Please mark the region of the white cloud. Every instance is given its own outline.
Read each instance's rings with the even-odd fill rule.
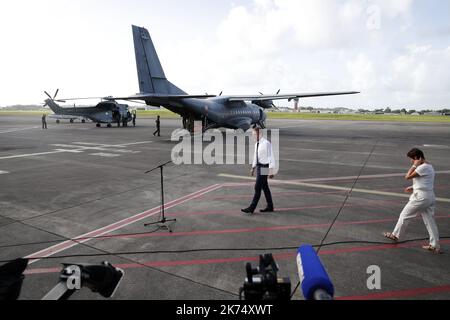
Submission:
[[[359,54],[356,59],[347,63],[347,68],[351,77],[353,87],[359,90],[367,92],[371,90],[375,87],[377,78],[375,72],[373,63],[363,54]]]
[[[167,13],[163,8],[152,8],[151,12],[139,12],[138,1],[134,6],[125,8],[126,4],[114,4],[122,11],[103,12],[100,4],[88,11],[74,1],[31,1],[19,0],[10,5],[14,10],[0,10],[0,39],[7,49],[0,51],[0,70],[1,104],[40,99],[42,90],[62,87],[66,95],[89,95],[129,94],[138,91],[129,23],[138,23],[149,28],[167,75],[171,81],[190,93],[217,93],[223,90],[227,94],[287,91],[362,90],[362,94],[358,96],[312,99],[304,100],[304,104],[322,106],[355,106],[368,107],[401,106],[406,103],[412,106],[447,105],[450,101],[448,69],[450,69],[450,43],[444,43],[445,49],[410,31],[413,21],[416,30],[430,30],[430,25],[422,25],[422,21],[414,21],[414,0],[255,0],[244,5],[231,5],[224,17],[206,25],[202,15],[178,22],[191,12],[184,12],[168,20],[164,18]],[[380,7],[380,29],[367,28],[371,14],[368,10],[371,6]],[[20,1],[25,2],[30,10],[22,13]],[[30,93],[21,100],[23,91]]]
[[[448,88],[450,88],[450,75],[448,71],[450,66],[450,47],[443,49],[435,49],[428,45],[424,46],[412,45],[407,48],[405,53],[394,59],[391,64],[390,72],[385,79],[385,88],[394,91],[398,102],[405,104],[415,104],[417,99],[419,99],[426,103],[445,106],[445,99],[448,99]]]
[[[317,105],[360,105],[364,107],[399,106],[406,104],[416,107],[445,104],[443,97],[449,96],[445,87],[448,82],[447,71],[450,63],[445,57],[446,50],[435,50],[422,39],[416,39],[424,44],[422,50],[404,53],[398,50],[408,45],[394,42],[402,38],[411,18],[413,0],[378,1],[280,0],[266,1],[255,1],[253,6],[242,6],[233,8],[227,17],[219,26],[217,43],[204,45],[209,54],[203,64],[215,67],[206,71],[208,82],[216,91],[224,89],[251,92],[259,91],[272,92],[280,88],[285,91],[360,90],[364,93],[359,96],[311,100],[305,102]],[[367,28],[368,10],[369,6],[379,6],[381,10],[381,29],[375,31]],[[434,61],[441,61],[440,69]]]
[[[370,1],[376,5],[379,5],[382,9],[383,14],[387,14],[390,19],[409,13],[413,4],[413,0],[378,0],[374,1]]]

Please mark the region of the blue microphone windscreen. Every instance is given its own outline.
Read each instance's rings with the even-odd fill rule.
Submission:
[[[310,300],[314,300],[314,292],[319,289],[325,290],[330,296],[334,296],[334,287],[324,267],[312,246],[306,245],[299,248],[298,252],[297,261],[302,288],[305,299]]]

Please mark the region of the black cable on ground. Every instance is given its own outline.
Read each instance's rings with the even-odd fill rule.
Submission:
[[[122,236],[130,236],[153,233],[151,232],[127,234],[123,235],[103,236],[86,238],[70,239],[55,233],[25,223],[25,221],[33,219],[65,210],[78,207],[92,202],[99,201],[148,186],[153,184],[146,185],[131,189],[112,195],[106,197],[93,200],[68,208],[61,209],[28,219],[20,220],[21,221],[8,218],[15,221],[10,224],[19,223],[43,232],[62,238],[62,239],[55,241],[36,242],[32,243],[12,245],[0,246],[0,248],[10,248],[24,246],[54,243],[58,243],[62,241],[71,241],[82,245],[91,249],[103,252],[102,254],[87,254],[44,257],[35,257],[32,259],[40,260],[44,260],[85,257],[91,257],[112,256],[129,261],[133,263],[158,272],[178,278],[234,296],[238,296],[238,294],[202,283],[189,278],[185,277],[152,267],[140,262],[122,256],[145,254],[173,254],[218,251],[273,251],[296,250],[299,246],[272,248],[221,248],[180,250],[140,251],[133,252],[129,251],[125,252],[109,252],[79,241],[107,238]],[[319,245],[317,244],[312,246],[318,248],[317,252],[318,254],[323,247],[349,244],[378,244],[380,245],[393,244],[392,242],[364,241],[354,240],[356,241],[345,241],[329,243],[325,243],[325,241],[342,212],[367,164],[375,150],[378,142],[374,146],[371,152],[354,183],[351,189],[347,194],[342,205]],[[420,241],[429,239],[427,238],[416,239],[399,242],[395,244],[401,244]],[[292,293],[291,299],[294,296],[300,285],[300,281]],[[0,261],[0,263],[6,263],[12,260]],[[441,237],[441,239],[450,239],[450,237]],[[158,228],[153,232],[158,232]],[[185,176],[191,175],[187,173]]]
[[[198,281],[172,273],[153,267],[147,265],[133,259],[127,258],[114,253],[109,252],[105,250],[88,245],[88,244],[71,240],[75,242],[83,246],[94,250],[103,252],[103,254],[97,254],[91,256],[113,256],[120,259],[126,260],[132,263],[137,264],[149,269],[174,277],[202,286],[218,291],[232,295],[237,296],[237,294],[215,287],[202,283]],[[29,225],[23,222],[19,221],[18,223],[22,224],[40,231],[55,235],[66,239],[64,240],[67,241],[71,239],[65,237],[58,234],[48,231],[42,229],[38,227]],[[43,259],[33,258],[33,260],[41,260],[53,258],[54,257],[47,257]],[[76,255],[72,256],[76,258]],[[82,257],[83,255],[78,256]]]
[[[157,183],[148,183],[135,188],[127,189],[123,191],[115,193],[102,197],[94,199],[84,202],[80,203],[70,206],[62,208],[34,216],[20,220],[15,219],[2,215],[1,217],[12,220],[14,221],[0,226],[0,228],[6,227],[15,223],[22,221],[23,222],[40,218],[58,213],[64,211],[71,209],[77,208],[85,205],[99,201],[105,200],[111,198],[134,191],[151,186],[160,185]],[[183,177],[189,176],[192,174],[188,173],[187,174],[181,175],[166,180],[169,181]]]
[[[197,249],[175,250],[166,250],[144,251],[107,252],[106,250],[104,254],[84,254],[64,255],[44,257],[33,257],[33,259],[40,260],[52,260],[70,258],[95,257],[108,256],[143,255],[148,254],[148,255],[157,254],[181,254],[188,253],[211,252],[228,252],[251,251],[262,252],[296,250],[298,249],[298,246],[275,247],[267,248],[269,247],[251,248],[205,248]],[[335,246],[339,245],[360,244],[387,245],[392,245],[392,246],[405,244],[415,242],[428,240],[430,238],[419,238],[396,242],[368,241],[361,240],[343,241],[312,245],[314,248]],[[11,262],[14,260],[2,260],[0,263],[6,263]],[[450,239],[450,236],[443,236],[439,239]],[[86,245],[90,248],[102,251],[102,250],[95,247]],[[78,243],[84,245],[86,243]],[[78,241],[72,240],[70,240],[76,242]]]
[[[354,181],[352,186],[350,190],[347,194],[344,200],[342,205],[339,210],[331,224],[323,238],[317,250],[317,255],[319,255],[321,249],[326,239],[334,226],[346,205],[348,200],[352,194],[353,191],[373,154],[379,142],[379,140],[377,140],[372,148],[372,149],[361,168],[357,177]],[[300,286],[301,282],[300,280],[291,294],[291,300],[295,294]]]
[[[63,241],[72,241],[77,243],[83,246],[94,250],[103,252],[103,254],[98,256],[114,256],[117,258],[126,260],[135,264],[141,265],[146,268],[174,277],[202,286],[218,291],[229,294],[234,296],[238,296],[237,294],[230,292],[226,290],[208,285],[194,280],[189,278],[185,277],[172,273],[156,268],[146,265],[138,261],[128,258],[119,256],[119,255],[91,246],[85,243],[78,239],[74,240],[53,232],[46,230],[40,228],[26,223],[25,221],[31,219],[17,220],[8,218],[15,221],[12,223],[18,223],[36,230],[59,237],[63,239]],[[129,190],[121,193],[131,192]],[[140,187],[133,189],[139,189]],[[36,260],[42,260],[41,258]],[[189,173],[185,175],[190,175]],[[98,201],[97,199],[93,201]],[[84,205],[82,204],[77,206]],[[51,213],[47,213],[46,215]]]

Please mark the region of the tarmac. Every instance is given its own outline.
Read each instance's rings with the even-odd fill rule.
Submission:
[[[450,299],[450,128],[449,124],[281,120],[268,120],[269,129],[279,129],[280,173],[270,182],[277,212],[244,216],[239,210],[248,206],[252,198],[254,181],[249,175],[250,165],[168,165],[164,171],[165,215],[178,221],[168,224],[173,232],[143,224],[157,221],[160,217],[160,178],[158,170],[145,175],[145,171],[171,160],[171,151],[178,144],[169,140],[172,132],[181,126],[181,120],[162,120],[162,137],[153,137],[154,119],[137,119],[137,126],[125,128],[96,128],[93,123],[56,124],[49,119],[48,130],[41,130],[40,116],[0,116],[0,261],[25,257],[31,259],[22,288],[21,299],[40,299],[57,284],[62,263],[99,263],[107,261],[124,270],[125,275],[113,299],[164,300],[236,300],[245,278],[245,263],[250,262],[257,266],[260,254],[273,253],[280,270],[278,275],[291,278],[293,290],[299,280],[296,261],[296,248],[303,244],[325,244],[320,250],[320,256],[334,284],[336,299]],[[403,178],[410,164],[405,154],[413,147],[422,148],[437,172],[436,184],[437,204],[436,215],[444,254],[436,255],[422,249],[428,235],[420,217],[408,226],[405,240],[416,240],[396,245],[383,238],[383,232],[392,231],[408,197],[402,190],[411,184]],[[367,268],[376,265],[381,269],[381,289],[369,290]],[[85,288],[75,294],[72,299],[104,299]],[[292,299],[303,299],[299,289]],[[337,216],[336,222],[324,241],[328,229]],[[266,207],[263,195],[258,209]]]

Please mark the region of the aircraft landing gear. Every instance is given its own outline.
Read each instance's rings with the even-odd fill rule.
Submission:
[[[110,123],[108,123],[107,126],[107,128],[112,128],[112,124]]]
[[[99,124],[98,122],[96,125],[97,128],[100,128],[101,126],[100,122]]]
[[[260,121],[259,124],[261,128],[262,129],[266,129],[266,125],[265,121]]]
[[[194,134],[195,128],[195,118],[193,114],[190,114],[188,119],[187,128],[188,126],[188,131],[192,134]]]
[[[72,119],[70,119],[70,123],[73,124],[74,122],[74,120]]]
[[[58,120],[60,119],[56,120],[56,124],[60,124],[60,120]]]
[[[83,124],[87,122],[86,121],[84,118],[82,121]]]

